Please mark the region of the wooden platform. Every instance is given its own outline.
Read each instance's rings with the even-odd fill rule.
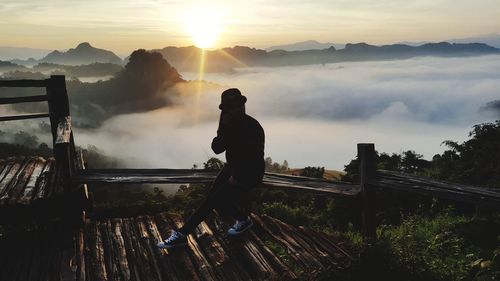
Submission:
[[[52,220],[59,218],[68,213],[68,208],[72,206],[76,207],[82,200],[78,198],[84,190],[82,184],[75,185],[69,194],[65,194],[61,182],[56,180],[58,173],[54,158],[51,157],[46,159],[39,156],[30,156],[28,157],[11,157],[4,159],[0,159],[0,224],[5,223],[12,223],[16,224],[28,221],[34,222]]]
[[[60,222],[49,225],[41,229],[0,237],[0,280],[203,280],[294,280],[306,276],[308,280],[314,280],[318,276],[327,272],[335,273],[349,266],[352,260],[341,239],[300,227],[294,227],[271,217],[251,214],[255,223],[251,230],[238,237],[228,237],[226,231],[230,225],[214,214],[197,228],[196,233],[188,237],[189,243],[187,247],[170,250],[159,250],[156,245],[160,239],[165,239],[173,227],[181,225],[183,221],[177,216],[164,213],[153,215],[124,218],[114,218],[96,221],[88,221],[83,231],[72,230]]]
[[[28,205],[38,200],[50,198],[60,192],[57,186],[53,184],[54,178],[55,162],[53,158],[45,159],[41,157],[12,157],[5,159],[0,159],[0,205],[16,205],[14,204]]]
[[[0,280],[83,280],[77,278],[80,268],[77,259],[79,257],[75,248],[78,244],[77,241],[78,235],[64,222],[59,221],[44,225],[39,228],[32,230],[26,230],[20,229],[14,230],[9,228],[9,231],[0,231]]]
[[[155,244],[162,239],[166,239],[174,226],[183,225],[180,217],[161,213],[153,216],[142,216],[130,218],[116,218],[92,222],[86,226],[85,249],[85,270],[86,280],[295,280],[299,271],[310,279],[326,271],[337,271],[350,265],[351,261],[350,254],[343,248],[341,239],[300,227],[296,228],[271,217],[252,215],[255,224],[251,230],[239,237],[228,237],[226,231],[230,226],[214,215],[198,226],[196,233],[188,237],[189,243],[188,247],[169,250],[159,250]],[[268,246],[270,242],[289,252],[287,261]]]

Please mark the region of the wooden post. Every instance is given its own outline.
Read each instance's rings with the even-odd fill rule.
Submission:
[[[74,168],[74,161],[71,156],[73,154],[70,147],[72,138],[71,125],[71,118],[69,112],[69,104],[64,75],[54,75],[50,77],[47,87],[48,102],[50,115],[50,119],[53,138],[53,146],[54,156],[56,161],[57,171],[62,174],[58,175],[62,178],[62,187],[65,193],[70,193],[70,178],[72,175]]]
[[[376,168],[375,165],[375,151],[374,144],[366,143],[357,144],[359,164],[359,170],[361,193],[362,215],[362,234],[365,238],[373,240],[376,238],[376,231],[374,201],[374,192],[371,183],[375,175]]]

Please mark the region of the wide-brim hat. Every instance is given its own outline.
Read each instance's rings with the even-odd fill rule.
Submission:
[[[232,88],[225,90],[221,95],[221,102],[219,106],[219,109],[223,110],[225,109],[237,107],[242,105],[246,103],[247,99],[246,97],[242,95],[240,91],[236,88]]]

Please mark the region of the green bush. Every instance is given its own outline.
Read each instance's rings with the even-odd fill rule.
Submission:
[[[381,226],[378,230],[379,236],[378,247],[384,248],[389,254],[385,260],[394,262],[393,266],[405,271],[414,278],[419,276],[437,280],[500,280],[500,264],[498,257],[500,251],[499,242],[500,235],[498,231],[500,222],[491,219],[487,220],[474,217],[455,216],[448,211],[431,218],[421,215],[413,215],[405,218],[400,226]]]

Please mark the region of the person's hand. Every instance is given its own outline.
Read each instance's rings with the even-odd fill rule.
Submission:
[[[236,185],[237,183],[236,179],[232,176],[230,176],[228,180],[228,183],[232,185]]]
[[[229,114],[225,112],[221,112],[220,119],[220,124],[224,126],[228,126],[230,122],[230,116]]]

